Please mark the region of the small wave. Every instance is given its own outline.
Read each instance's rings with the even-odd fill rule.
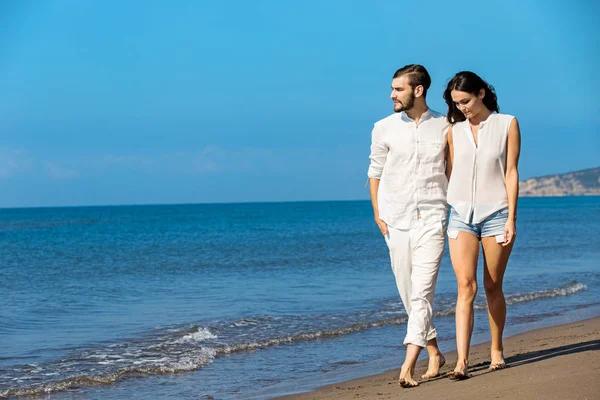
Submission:
[[[266,348],[271,346],[299,341],[303,341],[321,339],[341,336],[365,330],[369,328],[390,325],[399,325],[406,322],[406,318],[392,318],[384,320],[374,321],[366,323],[358,323],[340,328],[322,331],[300,333],[293,335],[282,337],[272,338],[255,342],[241,343],[224,347],[217,349],[217,354],[229,354],[235,352],[245,351]]]
[[[365,330],[371,328],[392,325],[401,325],[407,321],[406,317],[396,317],[380,318],[392,314],[399,314],[405,312],[400,308],[398,300],[386,301],[386,309],[376,310],[367,310],[359,311],[349,318],[339,318],[339,316],[329,316],[329,321],[367,318],[374,318],[374,320],[355,323],[333,329],[304,332],[252,342],[234,344],[217,349],[217,355],[262,348],[286,343],[340,336]],[[526,293],[516,293],[505,297],[507,305],[515,304],[548,298],[572,295],[587,289],[586,285],[573,280],[565,285],[556,288]],[[455,307],[453,303],[433,312],[433,317],[443,317],[455,315]],[[244,326],[252,325],[260,326],[262,322],[260,318],[244,320]],[[484,299],[473,306],[477,310],[487,310],[487,304]],[[233,326],[240,327],[240,323],[234,323]]]
[[[78,387],[101,385],[110,384],[126,376],[157,374],[179,373],[194,370],[210,363],[216,357],[216,350],[213,348],[207,348],[203,347],[194,351],[189,351],[179,355],[177,357],[147,358],[128,363],[129,365],[120,368],[112,372],[106,372],[81,374],[41,384],[37,384],[19,388],[11,388],[0,391],[0,398],[7,398],[15,396],[31,396],[46,393],[56,392]],[[108,364],[104,362],[97,362],[96,366]],[[43,376],[49,376],[56,375],[56,373],[48,373]],[[52,366],[57,367],[56,363]]]
[[[540,299],[568,296],[582,291],[587,290],[587,285],[576,281],[572,281],[560,287],[527,293],[520,293],[507,296],[506,301],[507,305],[532,301]]]
[[[205,328],[198,328],[197,331],[186,335],[170,343],[179,344],[191,342],[201,342],[210,339],[215,339],[218,337]]]

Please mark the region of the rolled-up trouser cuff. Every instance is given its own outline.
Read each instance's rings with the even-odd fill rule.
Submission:
[[[434,328],[428,333],[427,337],[427,341],[434,339],[437,337],[437,332],[435,328]]]
[[[406,345],[411,344],[416,345],[420,347],[426,347],[428,341],[436,338],[437,336],[437,332],[435,328],[431,329],[426,336],[427,337],[424,337],[420,335],[413,335],[410,337],[407,335],[404,340],[403,344]]]

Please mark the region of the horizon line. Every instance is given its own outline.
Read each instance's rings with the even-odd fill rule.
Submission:
[[[268,201],[242,201],[220,202],[204,202],[192,203],[188,202],[178,203],[136,203],[114,204],[100,204],[78,205],[21,206],[7,207],[0,207],[0,210],[19,210],[42,209],[67,208],[93,208],[116,207],[155,207],[178,206],[231,205],[281,204],[296,203],[315,203],[338,202],[352,202],[371,201],[367,198],[365,199],[351,199],[317,200],[290,200]],[[600,197],[600,195],[594,194],[592,195],[574,195],[552,196],[519,196],[519,199],[523,199],[564,198],[584,197],[587,198]]]

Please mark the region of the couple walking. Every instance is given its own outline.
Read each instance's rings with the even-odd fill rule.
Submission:
[[[426,348],[429,355],[429,366],[422,379],[435,378],[446,361],[437,346],[437,333],[432,320],[432,307],[437,276],[447,233],[451,260],[458,284],[456,308],[456,336],[458,360],[450,379],[468,379],[468,356],[474,320],[473,304],[477,289],[476,271],[481,241],[484,263],[484,281],[492,340],[490,370],[504,368],[502,337],[506,316],[506,306],[502,288],[503,277],[514,241],[518,188],[517,166],[520,148],[520,134],[517,120],[512,116],[500,113],[494,88],[472,72],[459,72],[449,82],[443,96],[448,106],[446,116],[429,109],[425,99],[432,80],[426,69],[419,65],[407,65],[393,75],[391,96],[395,113],[374,124],[368,175],[375,220],[388,245],[392,268],[400,296],[408,315],[407,332],[404,342],[407,348],[399,379],[400,386],[411,387],[419,385],[412,373],[422,348]]]

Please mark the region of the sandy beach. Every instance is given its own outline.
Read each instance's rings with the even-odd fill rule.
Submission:
[[[446,375],[452,370],[456,360],[456,352],[446,353],[447,364],[442,368],[442,375],[435,379],[423,382],[417,388],[403,389],[397,383],[399,368],[382,373],[320,388],[313,392],[281,397],[277,399],[295,400],[354,399],[466,399],[479,398],[502,399],[600,399],[600,316],[591,319],[569,324],[540,329],[516,335],[505,339],[505,355],[508,368],[493,372],[488,372],[489,358],[489,343],[473,346],[471,352],[471,368],[472,378],[464,381],[450,381]],[[427,359],[419,362],[416,372],[418,377],[425,372]]]

